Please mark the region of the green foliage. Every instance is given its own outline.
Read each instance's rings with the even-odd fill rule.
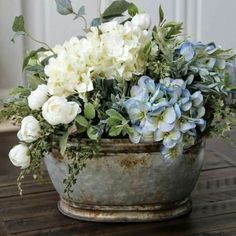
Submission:
[[[4,102],[3,103],[3,107],[0,112],[0,121],[7,120],[11,120],[18,124],[19,124],[24,117],[29,115],[30,113],[31,115],[31,111],[28,106],[27,101],[27,97],[30,93],[30,90],[26,88],[20,86],[12,90],[11,95],[14,96]]]
[[[116,0],[118,1],[113,1],[110,6],[106,8],[102,15],[102,18],[108,18],[113,17],[122,16],[122,12],[123,13],[129,9],[130,5],[130,3],[124,0]],[[132,3],[132,7],[134,7],[133,5]]]
[[[74,124],[72,124],[67,130],[59,139],[59,144],[60,152],[63,156],[65,153],[66,149],[68,145],[68,140],[69,136],[71,133],[75,128]]]
[[[95,118],[96,114],[95,109],[92,103],[87,103],[86,105],[85,103],[84,110],[84,114],[86,118],[90,120]]]
[[[68,177],[63,182],[65,186],[64,193],[66,193],[69,199],[70,195],[73,191],[72,187],[76,184],[78,175],[81,171],[86,165],[86,161],[94,157],[97,157],[99,153],[99,144],[96,142],[91,141],[86,143],[84,143],[76,141],[75,145],[72,145],[66,149],[65,155],[67,156],[68,160]]]
[[[21,14],[20,16],[16,16],[13,23],[12,28],[12,29],[15,33],[12,39],[10,40],[13,42],[15,42],[15,38],[20,35],[25,35],[26,33],[24,23],[24,18]]]
[[[24,18],[21,14],[20,16],[16,16],[13,23],[12,30],[15,32],[25,32],[24,19]]]
[[[128,134],[130,134],[134,131],[133,130],[129,125],[129,120],[126,120],[120,113],[113,109],[110,109],[106,111],[106,114],[110,117],[107,119],[107,123],[110,128],[109,131],[109,136],[114,137],[118,136],[122,133],[123,137],[124,136]]]
[[[138,13],[138,9],[136,5],[133,3],[128,2],[125,0],[115,0],[117,1],[113,1],[110,6],[107,7],[100,17],[93,19],[91,23],[91,26],[98,26],[103,23],[106,22],[108,22],[115,18],[124,16],[123,12],[124,14],[127,10],[130,16],[133,16]]]
[[[163,22],[164,18],[164,13],[162,8],[160,4],[159,9],[159,24],[161,24]]]
[[[231,109],[230,107],[225,104],[224,100],[220,99],[215,100],[215,102],[213,108],[214,108],[213,117],[211,123],[209,120],[210,125],[209,129],[211,137],[212,136],[226,138],[227,138],[227,133],[232,130],[233,127],[236,126],[236,116],[235,109]]]
[[[34,58],[39,52],[45,52],[49,50],[43,47],[40,47],[39,49],[31,51],[24,59],[22,69],[24,70],[26,66],[28,66],[30,59]]]
[[[89,123],[87,119],[81,115],[78,115],[75,120],[80,126],[88,128],[89,127]]]
[[[134,16],[139,13],[138,7],[133,3],[130,3],[128,9],[128,11],[129,15],[133,17]]]

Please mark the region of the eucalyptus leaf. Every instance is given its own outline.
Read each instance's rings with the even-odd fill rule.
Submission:
[[[106,8],[102,15],[103,18],[114,16],[122,15],[122,13],[124,13],[127,9],[128,11],[128,7],[132,4],[124,0],[118,0],[113,2],[112,3],[108,8]]]
[[[95,118],[96,113],[94,107],[92,103],[87,103],[84,108],[84,114],[86,118],[90,120]]]
[[[74,18],[74,20],[85,15],[86,14],[85,11],[85,6],[81,6],[78,11],[78,12]]]
[[[80,115],[78,115],[75,120],[76,120],[77,123],[82,126],[87,128],[88,126],[89,128],[89,123],[86,118]]]
[[[70,0],[55,0],[57,7],[58,14],[59,12],[62,15],[67,15],[73,13],[73,10],[72,5]]]
[[[96,18],[92,20],[91,25],[91,26],[96,27],[97,27],[103,23],[101,22],[103,22],[101,18]]]

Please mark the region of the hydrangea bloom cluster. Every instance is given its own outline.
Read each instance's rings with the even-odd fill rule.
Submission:
[[[108,79],[121,78],[127,80],[131,79],[133,74],[143,74],[145,67],[145,61],[140,57],[140,52],[151,40],[151,32],[147,30],[150,25],[146,24],[145,28],[136,21],[128,21],[123,25],[115,21],[100,24],[99,28],[95,27],[91,27],[89,31],[84,38],[80,39],[74,37],[60,46],[56,46],[53,50],[57,53],[57,58],[51,58],[48,65],[45,68],[45,73],[48,77],[48,87],[50,95],[67,96],[77,93],[82,94],[93,89],[93,80],[98,74]]]
[[[196,135],[196,128],[198,127],[203,131],[205,127],[205,120],[202,118],[205,113],[205,109],[203,105],[203,97],[200,91],[196,91],[192,95],[186,87],[186,82],[181,79],[175,79],[175,80],[168,78],[161,80],[160,83],[155,83],[154,80],[147,76],[142,76],[139,80],[137,85],[133,86],[131,89],[131,97],[124,104],[134,129],[134,133],[130,136],[130,140],[134,143],[138,143],[141,141],[151,142],[156,141],[163,141],[163,147],[164,145],[163,153],[170,155],[167,151],[173,149],[179,144],[183,144],[183,135],[189,135],[195,137]]]

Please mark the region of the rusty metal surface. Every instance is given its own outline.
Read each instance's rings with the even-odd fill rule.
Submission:
[[[59,203],[59,209],[65,214],[78,219],[101,221],[148,221],[168,219],[187,213],[191,209],[191,205],[188,200],[198,178],[202,166],[204,153],[204,142],[198,145],[179,157],[171,160],[164,159],[162,155],[158,152],[159,147],[152,144],[147,144],[137,145],[128,143],[126,140],[110,140],[103,144],[104,150],[110,150],[105,152],[102,157],[92,159],[87,161],[86,166],[79,174],[77,182],[73,188],[72,199],[69,201],[63,191],[64,187],[63,182],[67,174],[67,165],[64,160],[59,160],[51,154],[46,156],[45,161],[49,174],[56,189],[63,200]]]

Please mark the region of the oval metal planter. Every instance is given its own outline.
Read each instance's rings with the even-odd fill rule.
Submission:
[[[174,218],[190,212],[191,208],[191,204],[190,195],[193,190],[199,176],[203,161],[204,153],[204,142],[201,142],[187,150],[185,150],[183,155],[173,159],[165,159],[159,151],[161,147],[157,144],[153,143],[132,144],[126,139],[106,139],[102,141],[102,154],[99,158],[95,158],[87,160],[86,166],[80,173],[77,178],[77,182],[73,187],[73,192],[69,200],[63,191],[64,189],[63,181],[68,173],[67,164],[64,159],[59,159],[55,153],[48,154],[45,158],[45,163],[54,186],[60,196],[58,207],[63,214],[76,219],[92,221],[113,222],[132,222],[159,221]]]

